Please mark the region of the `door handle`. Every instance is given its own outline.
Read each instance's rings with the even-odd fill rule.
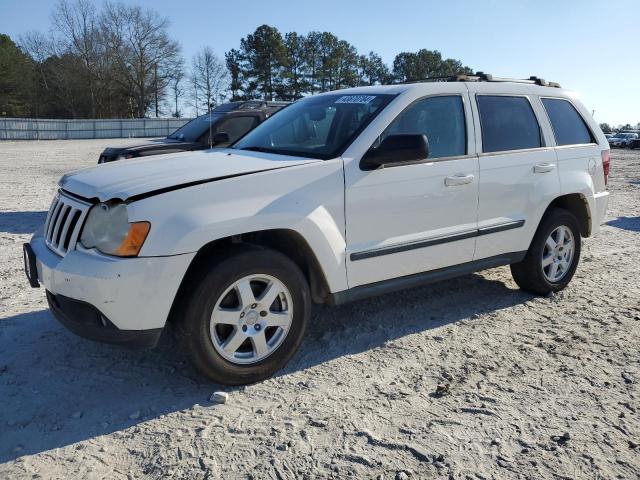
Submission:
[[[535,165],[533,171],[534,169],[534,173],[546,173],[550,172],[555,169],[556,165],[551,163],[541,163]]]
[[[455,175],[446,177],[444,180],[445,186],[455,186],[468,184],[472,183],[475,178],[473,174],[457,174]]]

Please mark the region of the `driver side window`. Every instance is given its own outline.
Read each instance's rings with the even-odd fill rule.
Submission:
[[[429,147],[429,158],[437,158],[466,155],[466,129],[464,109],[462,99],[458,94],[449,96],[438,96],[430,97],[419,100],[399,114],[389,127],[384,131],[380,138],[380,142],[389,135],[408,134],[423,134],[427,136]]]

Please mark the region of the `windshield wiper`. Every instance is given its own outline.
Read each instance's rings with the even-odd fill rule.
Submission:
[[[278,155],[299,157],[303,158],[324,159],[331,158],[323,155],[307,152],[302,152],[287,150],[278,149],[274,149],[266,147],[256,146],[251,146],[242,148],[232,147],[233,148],[239,150],[253,151],[267,153],[272,153]]]
[[[278,153],[278,150],[269,148],[268,147],[254,146],[248,146],[250,147],[245,147],[238,149],[241,150],[254,151],[258,152],[269,153]]]

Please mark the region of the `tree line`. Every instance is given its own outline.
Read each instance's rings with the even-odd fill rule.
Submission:
[[[454,75],[460,73],[469,74],[473,71],[458,60],[442,58],[441,52],[422,49],[417,52],[403,52],[397,55],[390,69],[378,54],[372,51],[367,54],[359,54],[355,46],[329,32],[312,31],[306,35],[293,32],[282,35],[275,27],[263,25],[241,40],[239,49],[233,49],[225,54],[225,61],[230,77],[230,98],[238,99],[294,100],[310,94],[349,87],[418,80],[423,78]]]
[[[599,125],[601,129],[605,134],[622,132],[634,130],[640,130],[640,121],[634,126],[628,123],[626,124],[620,124],[616,126],[612,126],[607,123],[600,123]]]
[[[441,52],[424,49],[414,52],[400,52],[389,66],[373,51],[361,55],[353,45],[329,32],[312,31],[306,34],[291,32],[283,34],[274,26],[262,25],[240,40],[238,47],[226,52],[221,60],[211,46],[205,46],[187,62],[182,55],[180,44],[169,35],[169,19],[150,9],[107,1],[99,10],[91,0],[59,0],[53,7],[51,33],[27,32],[16,41],[0,33],[0,115],[10,117],[69,118],[140,118],[150,116],[182,116],[184,108],[191,108],[197,116],[223,101],[248,99],[293,100],[315,93],[349,87],[411,81],[423,78],[473,72],[458,60],[442,57]]]

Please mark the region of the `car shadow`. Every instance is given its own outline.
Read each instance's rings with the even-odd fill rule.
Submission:
[[[607,225],[622,229],[636,232],[640,232],[640,217],[619,217],[606,223]]]
[[[47,309],[13,316],[0,321],[0,428],[0,464],[24,455],[46,451],[124,429],[139,423],[200,404],[208,408],[217,408],[207,400],[212,392],[220,388],[199,375],[180,351],[172,334],[165,334],[156,349],[139,351],[84,340],[68,332],[54,320]],[[532,296],[476,274],[427,286],[335,307],[316,306],[306,338],[298,353],[277,376],[289,375],[341,357],[377,348],[402,337],[431,330],[469,318],[482,322],[482,315],[528,301]]]
[[[5,211],[0,213],[0,233],[25,234],[33,233],[44,224],[48,211]]]

